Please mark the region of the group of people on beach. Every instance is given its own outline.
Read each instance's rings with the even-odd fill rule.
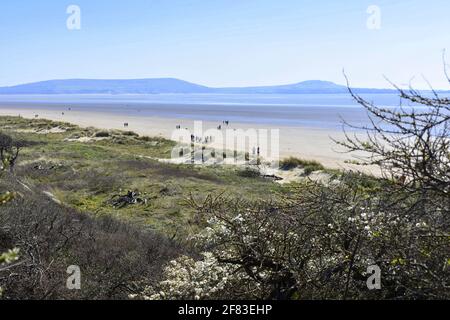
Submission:
[[[196,136],[192,134],[191,137],[191,142],[206,144],[211,143],[213,140],[213,136],[201,137]]]
[[[228,120],[223,120],[221,126],[220,124],[217,128],[218,130],[222,130],[223,126],[227,126],[227,128],[230,124],[230,121]],[[182,128],[182,126],[180,125],[176,125],[176,129],[179,130],[183,129]],[[185,129],[188,130],[188,128]]]
[[[194,143],[204,144],[208,144],[213,142],[213,136],[201,137],[191,134],[191,142]],[[261,149],[260,146],[253,146],[252,150],[252,154],[253,156],[257,156],[259,157],[261,153]],[[221,126],[220,124],[217,128],[218,130],[222,130],[223,126],[229,126],[231,121],[227,120],[223,120]],[[177,130],[181,130],[183,126],[179,125],[175,125]],[[186,130],[188,130],[187,127]]]
[[[228,127],[230,123],[229,120],[223,120],[222,123],[222,125],[220,125],[216,128],[219,130],[223,130],[222,129],[223,126],[227,126]]]

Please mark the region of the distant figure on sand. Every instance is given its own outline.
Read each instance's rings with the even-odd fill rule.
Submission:
[[[127,127],[125,128],[129,127],[129,123],[124,123],[124,127]]]

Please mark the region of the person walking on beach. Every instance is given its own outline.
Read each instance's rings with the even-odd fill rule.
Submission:
[[[202,159],[202,163],[205,163],[205,160],[204,153],[206,149],[207,148],[203,146],[202,149],[202,154],[201,155]]]

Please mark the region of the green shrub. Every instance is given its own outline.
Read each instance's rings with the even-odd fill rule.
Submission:
[[[100,131],[96,133],[95,132],[95,137],[98,138],[105,138],[110,136],[110,133],[107,131]]]
[[[61,300],[82,299],[119,300],[127,298],[131,288],[135,289],[144,287],[143,281],[147,279],[159,280],[165,264],[185,252],[182,247],[165,236],[144,228],[106,216],[95,218],[93,214],[83,214],[67,207],[58,205],[40,193],[36,192],[23,197],[19,197],[1,206],[0,223],[2,227],[0,231],[0,287],[4,289],[3,299],[15,300],[30,299],[57,299]],[[66,276],[65,271],[69,265],[79,265],[82,271],[83,281],[83,290],[71,291],[66,288]],[[0,180],[0,187],[23,191],[14,181],[6,185]],[[4,263],[13,262],[19,258],[27,263],[14,265]],[[28,259],[35,256],[39,256],[39,259]],[[34,242],[39,245],[26,245]]]
[[[123,130],[122,135],[127,136],[137,137],[140,136],[136,133],[132,131],[124,131]]]
[[[238,173],[238,174],[240,177],[251,178],[256,178],[260,176],[260,174],[258,170],[251,168],[247,167],[243,170],[239,170]]]
[[[281,170],[291,170],[299,167],[305,169],[305,174],[309,174],[315,171],[324,170],[324,166],[318,162],[316,161],[310,160],[306,160],[293,157],[289,157],[281,161],[280,166]]]

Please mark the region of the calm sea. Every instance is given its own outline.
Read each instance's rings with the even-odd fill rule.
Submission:
[[[331,129],[341,129],[342,118],[353,124],[360,125],[368,123],[366,111],[360,106],[347,94],[323,94],[279,95],[267,94],[263,95],[215,94],[155,94],[153,95],[26,95],[22,96],[12,95],[0,95],[0,107],[9,107],[33,109],[54,109],[58,111],[70,108],[75,111],[98,112],[103,112],[133,116],[155,116],[167,118],[174,118],[209,121],[219,121],[228,120],[232,122],[257,123],[281,126],[308,127]],[[363,95],[366,99],[384,107],[397,107],[400,101],[398,96],[393,94],[376,94],[374,95]]]

